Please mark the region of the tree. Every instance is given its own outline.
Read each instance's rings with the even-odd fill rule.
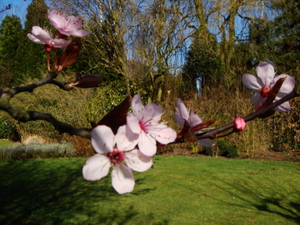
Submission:
[[[46,67],[46,60],[44,52],[44,49],[42,45],[37,45],[28,39],[27,34],[31,32],[32,26],[39,26],[43,28],[50,27],[47,18],[47,6],[43,0],[33,0],[31,4],[27,7],[27,13],[25,25],[22,36],[21,36],[19,41],[20,45],[17,51],[17,58],[18,60],[16,73],[14,74],[15,84],[19,84],[22,80],[27,78],[25,77],[36,78],[40,78],[42,75],[41,71]]]
[[[6,16],[1,25],[0,30],[0,61],[1,83],[1,88],[9,86],[12,81],[13,74],[16,72],[16,68],[17,60],[16,56],[17,54],[17,50],[20,46],[19,40],[20,40],[22,33],[22,27],[20,18],[13,16]]]

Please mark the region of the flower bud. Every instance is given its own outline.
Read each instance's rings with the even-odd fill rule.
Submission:
[[[245,129],[246,125],[246,123],[243,118],[239,117],[240,118],[236,118],[234,121],[234,128],[239,131],[241,131]]]

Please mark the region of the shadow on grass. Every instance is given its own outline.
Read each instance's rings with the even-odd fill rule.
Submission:
[[[50,160],[10,161],[0,165],[0,191],[1,195],[0,202],[0,224],[10,225],[21,224],[125,224],[133,221],[139,212],[131,205],[122,208],[116,207],[116,202],[120,202],[126,195],[119,196],[113,189],[111,185],[111,181],[109,177],[104,178],[100,181],[92,182],[85,181],[82,176],[81,170],[84,160],[81,165],[79,159],[69,159],[68,163]],[[150,189],[135,191],[134,195],[142,195],[148,193]],[[144,182],[140,178],[139,183]],[[111,202],[115,203],[110,206]]]
[[[249,209],[253,208],[267,213],[279,216],[297,224],[300,224],[300,203],[299,205],[300,193],[299,188],[296,183],[291,182],[290,184],[279,184],[265,177],[262,179],[256,179],[249,177],[246,179],[241,179],[237,182],[233,184],[222,180],[224,186],[214,185],[222,191],[227,193],[231,196],[233,200],[228,202],[224,202],[224,204],[229,204],[234,206],[243,207]],[[236,203],[235,198],[243,202],[244,203]]]

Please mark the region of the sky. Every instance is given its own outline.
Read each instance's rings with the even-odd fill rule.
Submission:
[[[25,21],[27,9],[28,5],[33,1],[29,0],[0,0],[0,22],[8,15],[14,15],[18,16],[21,20],[23,22]],[[7,10],[6,9],[9,5],[10,3],[11,7],[11,8]]]

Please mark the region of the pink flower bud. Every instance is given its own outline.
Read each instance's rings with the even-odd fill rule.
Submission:
[[[241,131],[245,129],[246,125],[246,123],[243,118],[239,117],[240,118],[236,118],[234,121],[234,128],[239,131]]]

